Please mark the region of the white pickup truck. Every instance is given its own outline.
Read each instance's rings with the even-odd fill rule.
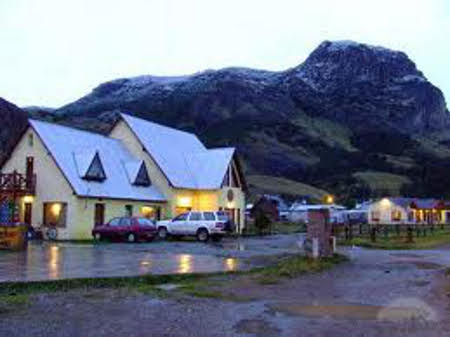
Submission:
[[[181,214],[171,220],[161,221],[157,223],[159,239],[165,239],[169,236],[195,236],[198,241],[206,242],[210,238],[218,242],[226,233],[234,230],[234,226],[229,219],[225,212],[219,211],[214,212],[212,211],[193,211]]]

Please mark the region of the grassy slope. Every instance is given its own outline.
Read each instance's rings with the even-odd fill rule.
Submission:
[[[308,195],[315,199],[320,200],[328,193],[325,191],[310,185],[305,184],[287,179],[279,177],[268,176],[262,175],[250,175],[247,177],[247,181],[251,189],[267,193],[283,194],[295,196],[298,195],[302,195],[303,196]]]
[[[312,138],[318,138],[331,147],[338,147],[350,151],[358,151],[351,143],[350,138],[352,134],[348,128],[336,122],[326,119],[317,117],[313,118],[303,114],[293,121],[294,123],[300,127],[302,132],[306,133]]]
[[[414,243],[407,243],[405,238],[392,238],[386,239],[381,237],[377,238],[377,242],[371,242],[369,238],[355,238],[348,242],[343,243],[349,245],[354,245],[362,247],[380,249],[404,250],[409,249],[427,249],[436,247],[447,244],[450,244],[450,233],[447,232],[443,233],[438,233],[434,235],[430,235],[426,237],[414,237]]]
[[[400,190],[403,186],[411,183],[411,181],[408,177],[389,173],[384,172],[372,171],[365,171],[363,172],[357,172],[353,174],[355,178],[365,183],[369,186],[371,190],[381,191],[385,191],[391,195],[400,195]]]

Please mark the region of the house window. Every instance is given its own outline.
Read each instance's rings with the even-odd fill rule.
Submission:
[[[176,215],[178,215],[191,211],[192,208],[190,207],[176,207],[175,211]]]
[[[401,212],[398,210],[393,210],[391,213],[391,217],[392,221],[400,221],[402,216]]]
[[[96,153],[94,158],[87,171],[84,177],[83,178],[87,180],[100,181],[102,181],[106,179],[106,175],[98,153]]]
[[[135,180],[134,185],[141,186],[145,186],[147,187],[151,185],[151,183],[146,166],[144,162],[143,162],[140,168]]]
[[[131,217],[133,214],[133,206],[131,205],[125,205],[125,216],[127,217]]]
[[[154,207],[150,206],[145,206],[141,207],[141,212],[142,216],[148,219],[155,219],[156,217],[157,210]]]
[[[34,143],[34,137],[32,133],[29,133],[28,136],[28,145],[31,147],[33,147]]]
[[[60,202],[52,202],[50,203],[44,203],[44,221],[43,221],[45,226],[66,227],[67,209],[67,204]]]
[[[379,221],[380,219],[380,212],[378,211],[372,211],[371,214],[372,221]]]

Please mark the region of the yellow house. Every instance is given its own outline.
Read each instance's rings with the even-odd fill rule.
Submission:
[[[206,149],[195,135],[122,114],[107,136],[40,121],[30,120],[29,126],[0,170],[4,176],[16,171],[24,177],[35,177],[35,187],[28,195],[17,197],[20,220],[42,230],[45,237],[64,240],[90,239],[92,229],[96,223],[102,223],[114,217],[127,215],[142,216],[158,219],[167,219],[187,210],[226,210],[235,222],[238,231],[242,231],[244,224],[245,197],[244,193],[245,181],[233,148]]]

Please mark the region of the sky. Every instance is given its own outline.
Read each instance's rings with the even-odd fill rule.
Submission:
[[[274,1],[256,0],[77,0],[0,0],[0,96],[20,106],[34,105],[56,107],[69,103],[88,93],[100,83],[117,78],[148,74],[157,75],[178,75],[189,74],[208,69],[218,69],[229,66],[242,66],[278,71],[298,65],[324,40],[352,40],[405,51],[430,81],[440,87],[450,102],[450,0],[341,0],[337,1],[313,0],[278,0]]]

